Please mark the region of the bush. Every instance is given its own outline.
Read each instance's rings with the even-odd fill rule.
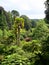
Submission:
[[[38,22],[36,27],[33,33],[33,39],[41,40],[45,40],[49,34],[49,31],[47,26],[43,20],[42,20]]]
[[[28,52],[35,52],[38,51],[36,52],[40,51],[41,47],[41,45],[39,41],[38,40],[34,40],[31,42],[26,42],[23,46],[23,50],[27,51]]]

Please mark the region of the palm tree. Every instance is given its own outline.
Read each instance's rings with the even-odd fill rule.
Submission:
[[[16,42],[19,46],[20,42],[20,29],[24,27],[24,19],[19,17],[16,17],[15,20],[15,25],[16,37],[17,42]]]

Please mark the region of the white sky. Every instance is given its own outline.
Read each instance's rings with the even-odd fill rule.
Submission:
[[[44,4],[45,0],[0,0],[0,6],[3,6],[5,10],[9,11],[13,10],[17,10],[20,14],[21,15],[26,15],[30,18],[34,18],[32,19],[36,18],[34,19],[40,19],[45,17],[44,10],[45,12],[45,5]]]

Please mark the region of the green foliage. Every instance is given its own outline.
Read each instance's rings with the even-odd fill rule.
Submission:
[[[9,65],[15,64],[13,65],[19,64],[19,65],[21,64],[24,65],[22,64],[27,65],[25,64],[29,65],[30,64],[29,59],[31,57],[27,56],[30,54],[27,54],[20,48],[16,46],[10,46],[12,47],[8,46],[10,47],[6,46],[7,47],[3,49],[5,54],[7,55],[5,56],[3,61],[1,61],[1,64],[4,65],[5,64],[6,65],[11,64]],[[31,55],[32,55],[32,54],[31,53]]]
[[[0,30],[0,39],[2,37],[2,33],[3,33],[1,29]]]
[[[24,38],[21,34],[20,36],[20,39],[21,41],[25,39]]]
[[[48,65],[49,63],[49,49],[48,51],[49,47],[49,35],[46,40],[43,41],[42,48],[42,55],[44,59],[45,61],[46,59],[45,63]]]
[[[49,49],[48,51],[49,47],[49,40],[48,42],[49,38],[49,35],[46,40],[42,41],[42,49],[40,50],[42,50],[40,54],[39,52],[36,56],[36,60],[34,64],[35,65],[42,65],[40,64],[45,65],[49,65]]]
[[[30,52],[36,52],[34,53],[38,52],[37,53],[40,51],[41,45],[39,41],[38,40],[34,40],[31,42],[26,42],[23,47],[24,50]]]
[[[37,23],[37,21],[34,21],[32,18],[31,20],[31,27],[34,28],[36,27]]]
[[[23,15],[20,17],[24,19],[24,28],[27,30],[29,30],[31,26],[31,20],[25,15]]]
[[[1,13],[2,13],[0,16],[0,29],[4,30],[2,29],[6,28],[7,30],[7,24],[5,15],[3,14],[3,10]]]
[[[12,15],[10,11],[8,12],[7,13],[6,18],[8,25],[8,29],[12,29],[13,21]]]
[[[15,20],[15,26],[17,27],[21,26],[19,27],[24,27],[24,19],[22,18],[16,17]]]
[[[49,34],[48,28],[44,21],[42,20],[38,22],[33,34],[33,38],[36,39],[42,40],[46,39],[46,38]]]

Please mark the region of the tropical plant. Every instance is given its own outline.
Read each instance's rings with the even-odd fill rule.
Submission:
[[[17,17],[16,19],[15,17],[15,23],[14,24],[16,37],[17,43],[19,46],[20,42],[20,29],[24,27],[24,19],[22,18]]]

